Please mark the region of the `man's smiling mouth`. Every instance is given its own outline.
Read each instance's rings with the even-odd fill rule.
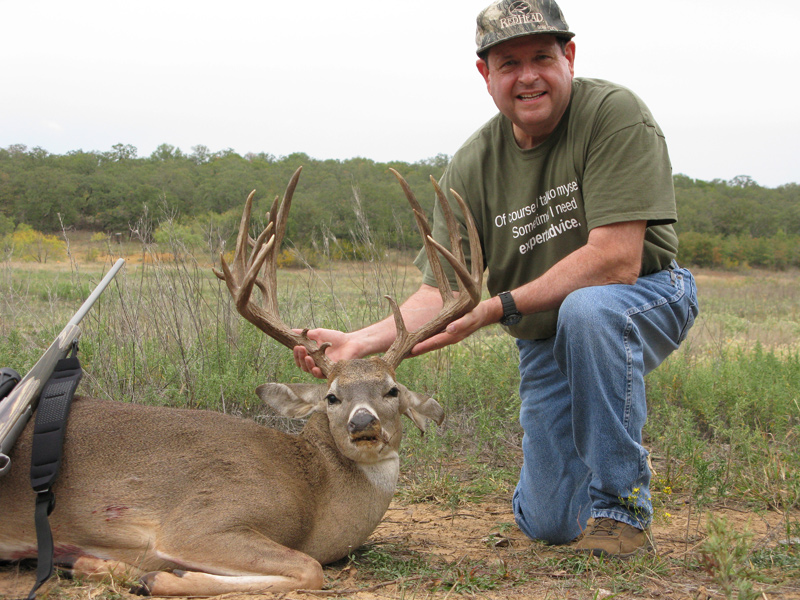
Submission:
[[[521,100],[533,100],[541,97],[546,93],[544,92],[538,92],[536,93],[527,93],[519,94],[517,97]]]

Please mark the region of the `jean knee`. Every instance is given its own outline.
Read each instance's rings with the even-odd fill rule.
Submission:
[[[518,486],[512,497],[512,504],[515,521],[520,530],[530,539],[538,540],[555,545],[570,543],[580,532],[575,530],[577,524],[564,522],[563,516],[547,510],[547,504],[540,503],[535,511],[529,500],[525,498],[524,494]]]
[[[567,295],[559,309],[559,317],[563,317],[571,322],[575,319],[581,319],[593,313],[596,305],[594,298],[594,290],[589,287],[576,290]]]
[[[559,334],[574,337],[592,336],[612,325],[616,327],[623,315],[617,315],[614,310],[607,294],[606,286],[593,286],[574,291],[567,296],[559,309],[557,329]]]

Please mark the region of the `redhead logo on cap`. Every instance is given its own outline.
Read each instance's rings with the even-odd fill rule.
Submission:
[[[504,29],[516,25],[520,25],[526,23],[540,23],[544,21],[544,17],[542,13],[532,13],[532,9],[529,3],[524,0],[517,0],[509,6],[508,11],[512,16],[500,18],[500,27]]]

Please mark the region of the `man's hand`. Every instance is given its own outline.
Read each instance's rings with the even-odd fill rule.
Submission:
[[[417,356],[461,341],[481,328],[499,321],[503,314],[503,310],[499,298],[493,297],[478,304],[473,310],[457,320],[452,322],[446,327],[445,331],[419,343],[412,350],[412,355]]]
[[[334,362],[341,360],[359,358],[386,351],[396,338],[395,318],[391,315],[386,318],[363,329],[347,333],[325,329],[316,329],[308,331],[308,337],[320,344],[327,342],[332,345],[326,350],[326,355]],[[402,304],[401,310],[406,326],[410,331],[414,331],[437,315],[443,304],[438,288],[424,284]],[[325,377],[304,348],[294,347],[295,364],[301,369],[319,378]]]
[[[326,342],[332,345],[326,349],[326,355],[334,362],[345,359],[360,358],[358,351],[350,334],[339,331],[338,330],[320,329],[308,330],[307,335],[309,339],[316,341],[319,346]],[[293,350],[296,365],[302,370],[318,378],[326,378],[303,346],[296,346]],[[301,333],[301,330],[295,330],[296,333]]]

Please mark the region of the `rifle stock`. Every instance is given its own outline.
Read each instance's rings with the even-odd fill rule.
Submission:
[[[119,259],[37,362],[0,404],[0,476],[4,475],[10,467],[10,459],[8,454],[38,405],[39,395],[43,386],[51,376],[58,360],[65,357],[79,337],[81,332],[78,324],[96,301],[124,263],[124,259]]]

